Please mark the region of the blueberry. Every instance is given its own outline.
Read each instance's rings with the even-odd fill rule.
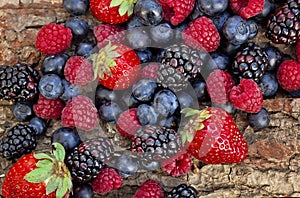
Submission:
[[[75,55],[78,56],[82,56],[87,58],[88,57],[92,54],[98,52],[99,50],[94,42],[86,41],[82,41],[84,42],[81,42],[76,46],[75,51]]]
[[[157,44],[164,44],[168,43],[172,41],[174,37],[174,31],[171,26],[170,24],[165,22],[166,23],[162,23],[156,26],[151,27],[150,32],[151,39]]]
[[[256,131],[258,131],[269,126],[270,120],[270,116],[268,112],[265,108],[263,108],[257,113],[248,113],[247,115],[247,119],[250,126]]]
[[[70,198],[92,198],[94,197],[94,193],[93,189],[91,185],[86,183],[82,183],[84,184],[75,184],[73,188],[73,193]]]
[[[35,134],[38,136],[44,134],[46,132],[47,128],[47,126],[45,120],[42,119],[38,117],[34,117],[30,120],[29,125],[30,126],[35,130]]]
[[[249,32],[248,25],[246,20],[237,15],[236,15],[229,17],[225,23],[224,24],[222,30],[223,34],[228,41],[228,42],[233,44],[236,45],[240,45],[244,43],[248,40],[249,36]]]
[[[217,104],[213,103],[212,106],[215,106],[220,108],[224,110],[230,114],[233,114],[231,115],[235,114],[236,110],[236,109],[231,102],[228,102],[224,104]]]
[[[153,56],[152,52],[148,49],[142,51],[138,50],[135,50],[135,51],[139,58],[141,63],[151,62],[149,61],[151,61]]]
[[[235,45],[225,40],[225,41],[222,42],[220,46],[220,51],[224,54],[228,56],[235,56],[238,51],[239,50],[241,45]]]
[[[163,13],[163,9],[160,3],[159,3],[155,0],[138,0],[134,8],[134,13],[140,22],[146,25],[155,25],[159,24],[162,20],[164,15]]]
[[[162,49],[158,50],[156,57],[157,62],[159,62],[160,64],[161,60],[161,59],[164,55],[165,49]]]
[[[64,92],[63,93],[60,97],[60,99],[64,101],[65,102],[66,102],[72,98],[73,98],[79,95],[80,93],[80,89],[79,87],[68,82],[67,80],[63,79],[62,78],[62,83],[64,88]]]
[[[45,74],[40,80],[39,85],[38,87],[41,94],[45,97],[50,99],[54,99],[59,97],[63,94],[64,90],[64,86],[63,85],[62,80],[58,75],[54,74]]]
[[[138,165],[137,160],[129,155],[125,154],[121,154],[116,160],[114,166],[118,171],[121,176],[126,178],[135,174],[138,170]]]
[[[212,17],[211,19],[214,24],[219,32],[223,31],[222,30],[222,28],[224,24],[231,15],[229,12],[225,11],[221,13]]]
[[[217,14],[221,13],[226,10],[226,9],[228,6],[228,0],[197,0],[199,8],[202,12],[206,14],[206,15],[213,16]]]
[[[188,19],[191,21],[192,21],[204,15],[204,14],[200,9],[198,5],[198,1],[195,1],[195,4],[193,9],[191,13],[190,14]]]
[[[128,42],[130,46],[134,49],[144,50],[151,45],[151,40],[148,34],[148,30],[147,32],[144,28],[133,28],[128,30],[126,36]]]
[[[87,36],[88,32],[89,26],[86,21],[82,20],[78,18],[71,18],[66,21],[65,26],[66,27],[71,29],[73,38],[75,40],[81,40]]]
[[[66,151],[66,152],[70,152],[81,143],[81,139],[76,129],[75,128],[63,127],[61,128],[57,128],[59,129],[55,130],[51,137],[51,142],[57,142],[63,145]]]
[[[170,116],[174,113],[179,106],[179,104],[178,100],[176,96],[172,91],[167,89],[164,89],[159,91],[155,94],[153,102],[153,106],[156,112],[157,112],[165,117]]]
[[[184,21],[175,27],[173,31],[174,37],[173,41],[174,40],[177,41],[177,42],[182,40],[182,32],[188,25],[188,23],[186,19],[185,21]]]
[[[95,104],[98,109],[102,104],[103,104],[116,100],[117,98],[116,92],[101,85],[98,85],[96,89],[95,96]]]
[[[269,46],[264,49],[266,50],[264,50],[268,57],[268,61],[269,63],[267,69],[269,71],[275,71],[279,66],[283,60],[283,55],[281,51],[277,48],[273,46]]]
[[[276,4],[272,1],[274,0],[265,0],[264,3],[264,8],[262,12],[260,14],[256,15],[254,19],[260,23],[262,23],[266,22],[266,20],[270,13],[272,13],[276,8]]]
[[[299,89],[295,91],[293,91],[288,93],[291,97],[296,98],[300,98],[300,89]]]
[[[27,102],[18,102],[12,106],[12,112],[15,118],[19,121],[28,121],[33,117],[34,113],[32,108],[32,104]]]
[[[89,0],[63,0],[63,6],[67,12],[73,15],[78,16],[83,15],[88,12],[89,6]]]
[[[257,35],[258,31],[258,24],[253,20],[247,20],[247,23],[249,31],[249,35],[248,39],[252,39],[253,38]]]
[[[169,129],[172,129],[177,130],[179,126],[180,120],[180,119],[177,115],[173,115],[169,117],[168,117],[165,119],[163,119],[159,121],[159,125]]]
[[[56,74],[62,77],[63,77],[64,73],[64,67],[66,63],[69,58],[69,55],[65,54],[58,54],[54,55],[48,56],[44,59],[41,70],[44,75],[47,74]]]
[[[138,107],[138,106],[140,103],[133,95],[131,91],[126,91],[122,94],[121,99],[123,106],[124,104],[125,109]]]
[[[275,74],[269,72],[265,72],[262,77],[260,81],[259,86],[261,90],[264,97],[266,98],[271,97],[276,95],[278,88],[278,83]]]
[[[137,117],[141,125],[148,125],[148,124],[152,125],[156,124],[158,115],[157,114],[152,106],[146,104],[142,104],[138,106],[137,111]]]
[[[202,102],[207,99],[207,96],[206,83],[200,80],[197,80],[192,83],[192,87],[194,88],[195,94],[199,102]]]
[[[99,116],[103,121],[108,122],[115,123],[116,120],[118,116],[121,112],[121,108],[120,107],[117,103],[113,102],[106,102],[108,103],[102,104],[99,108],[99,112],[98,110]]]
[[[142,169],[149,171],[154,171],[160,168],[160,163],[157,161],[152,160],[152,161],[144,159],[145,158],[140,158],[139,161],[139,165],[140,165]]]
[[[131,17],[127,22],[126,25],[126,29],[130,29],[144,26],[145,25],[141,23],[139,19],[135,16]]]
[[[213,52],[212,54],[211,52],[211,57],[213,62],[212,63],[211,65],[210,63],[210,69],[214,70],[217,69],[224,70],[229,67],[230,63],[230,59],[227,55],[217,52]]]
[[[178,100],[180,104],[180,107],[181,109],[186,108],[195,108],[195,103],[193,97],[189,94],[183,91],[182,92],[176,93]]]
[[[133,85],[132,90],[133,96],[138,100],[144,102],[150,101],[152,99],[155,92],[157,88],[157,84],[155,80],[151,79],[149,79],[145,78],[140,80],[136,83]]]

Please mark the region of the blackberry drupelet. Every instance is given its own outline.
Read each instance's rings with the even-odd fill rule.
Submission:
[[[276,10],[274,14],[271,15],[267,23],[267,27],[266,36],[268,38],[275,43],[288,44],[292,44],[296,43],[300,35],[300,0],[289,0],[283,6]]]
[[[24,154],[32,152],[36,147],[36,139],[35,130],[31,127],[29,125],[23,124],[17,124],[8,131],[7,136],[0,140],[0,156],[9,160],[12,159],[21,157]]]
[[[175,44],[167,48],[166,48],[161,59],[162,64],[158,70],[157,81],[166,87],[174,91],[179,91],[187,87],[189,82],[195,80],[201,76],[201,71],[203,67],[204,63],[205,55],[200,53],[200,52],[191,48],[184,44]]]
[[[262,76],[266,70],[268,65],[268,57],[266,53],[259,46],[254,43],[250,42],[245,45],[245,47],[240,50],[236,55],[232,66],[233,74],[238,77],[241,78],[245,78],[254,80],[255,82],[259,82]]]
[[[186,184],[181,184],[171,190],[167,195],[166,198],[196,198],[198,193],[196,189],[195,188],[191,186],[187,186]]]
[[[17,101],[26,101],[34,99],[37,95],[38,91],[38,87],[39,75],[37,71],[31,67],[26,65],[17,64],[13,66],[0,66],[0,99],[10,100]]]

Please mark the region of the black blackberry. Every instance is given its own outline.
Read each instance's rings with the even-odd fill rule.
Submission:
[[[293,44],[296,43],[300,35],[300,0],[289,0],[288,2],[283,5],[283,6],[276,10],[274,14],[271,15],[267,23],[267,27],[266,36],[268,38],[275,43],[289,44]]]
[[[7,159],[19,158],[20,157],[24,154],[32,152],[36,147],[36,137],[34,129],[28,125],[24,124],[17,124],[9,130],[7,136],[0,140],[0,156]]]
[[[181,184],[179,185],[171,190],[172,191],[168,192],[166,198],[196,198],[198,193],[196,189],[194,187],[186,185],[187,184]]]
[[[194,80],[200,77],[204,63],[206,55],[205,54],[191,48],[184,44],[175,44],[165,49],[161,61],[162,65],[160,66],[157,77],[158,82],[174,91],[179,91],[187,87],[189,82]]]
[[[268,65],[268,57],[266,53],[259,46],[254,43],[251,42],[246,44],[244,48],[241,49],[236,55],[234,59],[232,67],[233,73],[236,77],[243,78],[252,79],[257,82],[259,82],[262,76],[266,70]]]
[[[17,101],[25,101],[34,99],[38,92],[38,85],[39,75],[37,71],[31,67],[26,65],[17,64],[13,66],[0,66],[0,99],[10,100]]]
[[[146,125],[141,128],[137,130],[136,134],[132,141],[131,146],[131,151],[141,157],[148,161],[161,161],[169,158],[175,155],[181,148],[181,140],[178,135],[176,131],[172,129],[168,129],[164,127],[152,125]]]

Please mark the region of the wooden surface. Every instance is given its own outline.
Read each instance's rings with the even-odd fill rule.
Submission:
[[[246,113],[237,112],[235,119],[239,127],[249,144],[249,153],[246,160],[243,163],[231,165],[202,165],[195,169],[186,176],[182,177],[172,177],[164,175],[160,171],[154,172],[142,172],[125,180],[120,190],[113,191],[102,197],[117,197],[128,198],[132,196],[140,184],[149,178],[157,180],[161,182],[165,190],[169,190],[173,187],[181,183],[186,183],[191,184],[199,190],[200,197],[210,198],[221,197],[250,197],[273,196],[289,196],[300,197],[300,127],[300,99],[295,99],[289,98],[284,94],[280,94],[274,99],[265,100],[264,106],[271,114],[271,122],[269,127],[258,132],[254,132],[246,123]],[[57,0],[48,1],[36,0],[0,0],[0,64],[12,65],[18,62],[32,64],[38,68],[44,58],[34,47],[35,37],[40,27],[51,22],[58,23],[62,23],[71,16],[63,10],[61,1]],[[11,103],[1,101],[0,104],[0,137],[4,135],[5,131],[16,123],[11,113]],[[52,132],[61,126],[60,120],[56,120],[51,122],[46,135],[38,138],[38,144],[37,151],[42,151],[49,150],[50,138]],[[7,171],[13,163],[0,158],[0,188]],[[280,49],[286,53],[290,54],[294,57],[294,47],[281,45]],[[88,16],[81,17],[89,21],[89,25],[95,25],[100,22],[94,20],[89,13]],[[259,43],[267,41],[262,33],[254,40]],[[195,161],[195,167],[199,163]]]

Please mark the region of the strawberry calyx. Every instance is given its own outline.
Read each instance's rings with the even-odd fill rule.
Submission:
[[[38,153],[33,155],[38,161],[36,164],[36,168],[31,171],[25,175],[24,179],[31,183],[40,183],[44,182],[46,185],[46,194],[48,195],[55,191],[56,191],[56,197],[60,198],[64,197],[67,193],[71,191],[72,185],[71,175],[67,167],[64,162],[65,156],[65,152],[64,148],[61,144],[57,143],[53,143],[54,148],[51,155],[44,153]]]
[[[110,4],[110,7],[114,7],[119,6],[118,13],[119,11],[120,16],[124,16],[127,12],[128,17],[129,16],[133,14],[134,6],[134,4],[138,1],[136,0],[112,0]]]
[[[110,77],[112,76],[112,72],[111,69],[117,65],[116,61],[114,59],[121,56],[116,50],[119,47],[115,45],[110,44],[112,43],[110,41],[108,44],[97,53],[91,55],[89,58],[93,63],[94,79],[98,78],[97,77],[101,79],[104,79],[105,75],[109,76]]]
[[[202,123],[207,119],[211,116],[211,115],[207,109],[200,110],[189,108],[185,108],[181,110],[181,112],[184,116],[185,117],[191,117],[181,132],[180,132],[183,145],[189,143],[193,140],[195,132],[204,128],[206,126]]]

